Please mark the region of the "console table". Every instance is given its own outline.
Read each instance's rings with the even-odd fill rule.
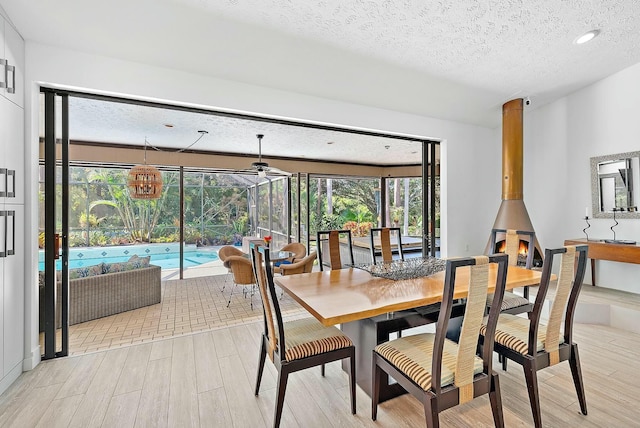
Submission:
[[[588,245],[588,256],[591,260],[591,265],[592,285],[596,286],[595,260],[603,260],[628,263],[640,264],[640,245],[636,244],[621,244],[607,243],[602,240],[571,239],[564,241],[564,245]]]

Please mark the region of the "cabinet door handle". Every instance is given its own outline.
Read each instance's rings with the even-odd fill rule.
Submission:
[[[16,222],[15,215],[15,211],[11,210],[6,212],[6,222],[7,226],[5,231],[5,242],[6,256],[15,255],[15,231],[16,227],[15,222]],[[8,226],[8,221],[11,221],[11,227]]]
[[[8,172],[6,168],[0,168],[0,197],[6,197],[7,195],[7,180],[8,180],[7,176],[7,172]]]
[[[0,82],[0,88],[6,88],[7,84],[7,60],[5,59],[1,59],[0,57],[0,66],[4,66],[4,70],[0,75],[5,80]]]
[[[7,235],[6,230],[7,232],[7,222],[6,211],[0,211],[0,245],[2,245],[2,248],[0,248],[0,258],[6,257]]]
[[[6,177],[6,197],[16,198],[15,197],[16,189],[15,174],[16,170],[7,170]]]
[[[9,93],[15,93],[15,66],[6,64],[6,71],[5,76],[7,91]],[[9,72],[11,72],[12,76],[12,83],[13,84],[9,85]]]

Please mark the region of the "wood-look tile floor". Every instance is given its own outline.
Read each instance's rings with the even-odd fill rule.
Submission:
[[[158,304],[70,326],[69,331],[69,355],[75,355],[153,341],[160,339],[246,323],[253,323],[262,319],[262,310],[259,294],[244,297],[242,286],[234,286],[227,274],[179,280],[162,281],[162,302]],[[279,301],[284,314],[306,313],[303,309],[285,294]],[[227,305],[232,290],[231,303],[227,309]],[[60,331],[56,343],[61,344]]]
[[[33,370],[24,373],[0,398],[0,427],[267,427],[272,425],[276,388],[276,372],[268,359],[259,396],[253,395],[261,324],[256,322],[146,343],[42,362]],[[603,326],[576,324],[575,340],[579,345],[589,416],[581,416],[569,368],[565,362],[538,373],[544,427],[639,427],[640,361],[637,357],[640,346],[640,335]],[[299,372],[289,377],[281,427],[407,427],[424,426],[423,410],[418,401],[406,395],[381,404],[377,423],[370,420],[370,399],[361,389],[357,388],[357,416],[350,415],[348,396],[348,378],[338,363],[328,364],[326,377],[322,378],[318,367]],[[499,371],[506,427],[530,427],[533,423],[521,367],[512,363],[507,372]],[[464,405],[441,412],[441,427],[491,427],[493,423],[489,399],[485,396]]]

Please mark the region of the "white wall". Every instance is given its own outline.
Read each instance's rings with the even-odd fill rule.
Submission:
[[[321,122],[388,132],[408,134],[442,140],[443,164],[441,170],[443,192],[441,230],[448,238],[442,245],[443,255],[469,255],[483,252],[500,200],[500,135],[494,130],[431,118],[282,91],[168,69],[103,57],[27,42],[26,53],[26,82],[31,91],[27,93],[26,105],[27,175],[32,180],[28,195],[30,223],[27,242],[31,249],[31,277],[27,279],[35,291],[37,262],[37,185],[38,93],[39,84],[52,85],[89,91],[213,108],[221,108],[309,121]],[[33,297],[28,310],[31,323],[27,328],[28,355],[38,353],[37,332],[37,303]]]
[[[543,247],[553,247],[562,245],[565,238],[583,238],[585,207],[591,207],[590,157],[640,150],[640,64],[636,64],[554,103],[526,114],[525,123],[525,199]],[[598,261],[596,282],[600,286],[613,288],[640,293],[640,265]],[[640,219],[621,219],[616,229],[616,238],[640,241]],[[610,228],[614,223],[612,219],[592,219],[589,238],[609,239],[613,237]],[[591,279],[588,272],[585,281],[590,283]]]

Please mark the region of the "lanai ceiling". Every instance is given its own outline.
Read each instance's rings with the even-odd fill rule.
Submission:
[[[640,2],[633,0],[522,0],[459,1],[377,0],[313,0],[293,2],[282,0],[113,0],[106,2],[79,0],[0,0],[1,4],[25,39],[75,50],[349,102],[488,127],[500,126],[500,105],[513,98],[530,97],[535,109],[640,61]],[[313,154],[310,146],[329,147],[315,139],[278,136],[276,129],[251,129],[250,135],[228,142],[243,152],[256,154],[254,134],[265,132],[263,153],[275,155],[283,152]],[[206,126],[191,122],[192,129],[181,138],[181,146],[191,144]],[[599,29],[601,35],[585,45],[575,45],[574,40],[588,30]],[[369,154],[388,158],[384,143],[367,146]],[[158,141],[148,130],[127,136],[130,141],[139,141],[142,134]],[[217,140],[211,132],[196,145]],[[277,149],[268,145],[278,139]],[[163,122],[179,122],[168,117]]]

